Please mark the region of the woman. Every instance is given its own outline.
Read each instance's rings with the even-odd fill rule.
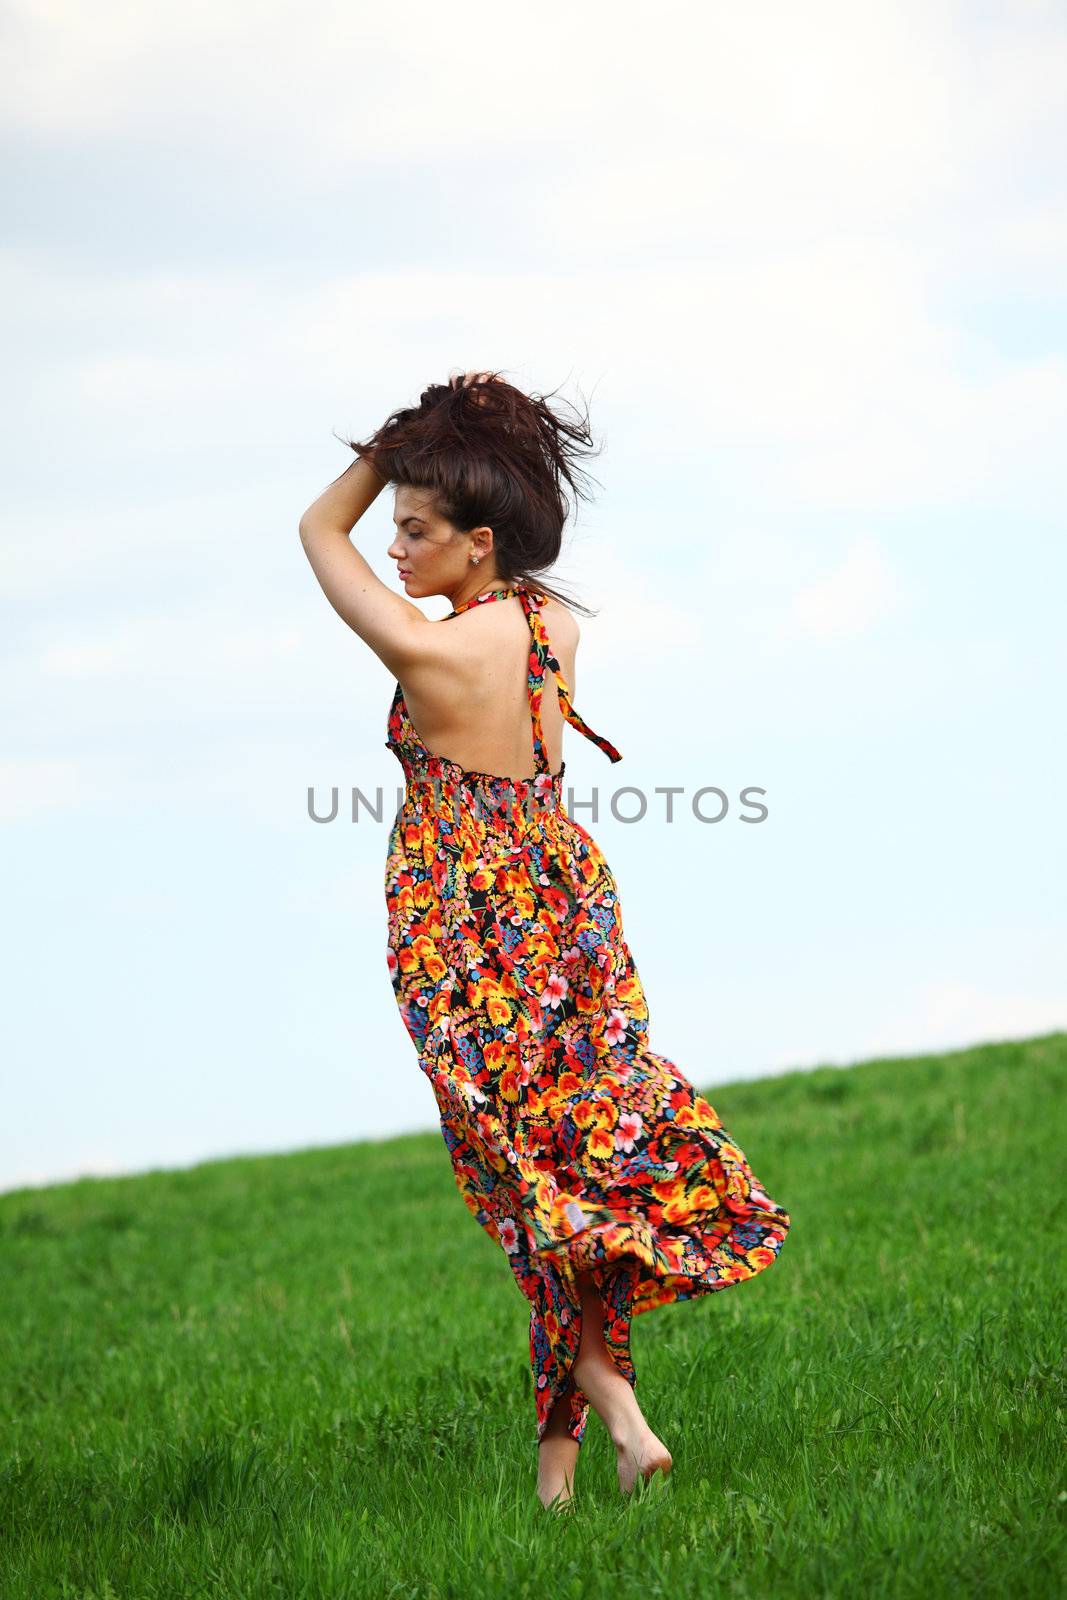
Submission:
[[[399,411],[366,443],[349,442],[360,458],[306,511],[300,526],[304,549],[331,604],[397,677],[386,738],[406,773],[405,796],[390,833],[386,870],[389,969],[400,1011],[435,1094],[446,1144],[464,1203],[499,1245],[530,1307],[530,1343],[539,1448],[538,1493],[545,1507],[567,1505],[590,1404],[610,1430],[623,1492],[673,1463],[637,1404],[629,1338],[632,1315],[748,1279],[777,1259],[790,1217],[764,1192],[710,1105],[670,1061],[649,1048],[647,1005],[623,929],[614,877],[593,837],[563,810],[562,725],[566,719],[616,763],[621,753],[586,724],[570,703],[578,629],[574,610],[541,575],[558,557],[568,506],[561,483],[582,494],[574,457],[592,442],[584,418],[576,424],[492,374],[471,374],[425,390],[418,407]],[[349,532],[388,481],[394,486],[396,535],[389,547],[408,599],[383,584],[349,542]],[[452,605],[448,618],[433,623],[410,601],[444,595]]]

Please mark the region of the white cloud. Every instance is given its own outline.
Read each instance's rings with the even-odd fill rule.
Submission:
[[[233,689],[240,669],[263,667],[267,663],[285,662],[313,644],[307,629],[294,625],[291,620],[261,617],[257,624],[236,625],[231,614],[213,614],[206,607],[130,617],[117,624],[103,625],[91,635],[65,638],[61,643],[44,646],[37,660],[43,676],[62,678],[117,678],[128,682],[131,673],[137,672],[136,687],[143,687],[146,677],[202,685],[207,681],[219,682],[219,673],[227,672],[226,687]]]
[[[37,821],[43,813],[80,810],[100,797],[86,764],[69,758],[28,758],[7,758],[0,762],[0,821],[6,824]]]
[[[802,588],[793,596],[791,608],[793,620],[801,631],[823,638],[837,638],[862,633],[891,612],[900,594],[900,584],[879,541],[866,534],[854,540],[837,567],[816,581]]]
[[[923,986],[911,1005],[858,1042],[855,1058],[956,1049],[997,1040],[1025,1038],[1067,1028],[1067,1002],[1060,996],[1027,994],[1022,992],[999,992],[964,980],[946,979]]]
[[[561,222],[576,202],[586,220],[589,174],[572,152],[592,147],[615,159],[596,175],[609,228],[613,198],[621,236],[630,238],[643,153],[651,224],[681,197],[701,196],[734,221],[742,210],[766,228],[761,203],[772,190],[788,208],[787,227],[866,187],[873,216],[890,201],[939,194],[951,180],[971,126],[1011,119],[1028,129],[1058,88],[1055,21],[1043,29],[1042,48],[1008,30],[995,40],[999,68],[981,105],[967,98],[977,71],[972,55],[958,47],[962,19],[952,5],[874,3],[857,9],[845,0],[815,0],[801,12],[784,0],[770,0],[757,10],[692,5],[681,10],[673,27],[657,27],[647,14],[595,0],[578,9],[548,0],[533,17],[479,0],[469,0],[458,14],[424,0],[409,0],[402,31],[382,12],[325,7],[309,29],[305,9],[291,0],[222,0],[140,10],[109,0],[87,11],[68,0],[18,0],[8,8],[18,73],[9,74],[6,117],[12,124],[54,132],[115,133],[165,116],[179,100],[214,137],[224,127],[236,146],[276,137],[281,124],[293,168],[313,153],[317,168],[341,167],[366,150],[423,160],[467,146],[483,148],[488,128],[495,148],[526,149],[533,127],[540,150],[566,157],[576,171],[574,188],[558,195]]]

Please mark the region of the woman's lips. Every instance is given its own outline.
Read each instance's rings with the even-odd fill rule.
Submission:
[[[398,569],[398,575],[401,579],[405,579],[410,576],[410,571],[402,569]]]

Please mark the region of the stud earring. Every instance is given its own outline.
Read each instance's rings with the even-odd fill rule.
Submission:
[[[471,554],[471,560],[473,564],[478,564],[480,558],[476,555]]]

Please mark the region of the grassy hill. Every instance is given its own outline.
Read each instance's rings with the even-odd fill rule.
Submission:
[[[793,1224],[779,1261],[755,1281],[634,1319],[639,1400],[674,1455],[674,1472],[624,1501],[609,1440],[592,1413],[578,1466],[576,1514],[556,1518],[538,1503],[526,1307],[500,1253],[463,1207],[438,1133],[0,1194],[0,1422],[0,1592],[6,1600],[141,1597],[505,1597],[511,1600],[648,1597],[1049,1596],[1064,1590],[1063,1168],[1067,1034],[928,1057],[874,1061],[713,1088],[711,1102]]]

